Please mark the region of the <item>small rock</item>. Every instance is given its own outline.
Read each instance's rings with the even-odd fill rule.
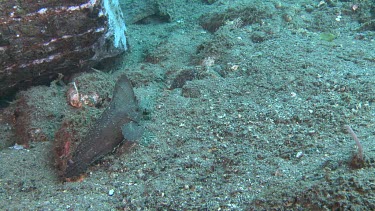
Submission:
[[[303,152],[302,151],[299,151],[298,153],[297,151],[296,158],[301,158],[303,156]]]
[[[182,96],[188,98],[198,98],[202,95],[201,94],[200,88],[197,87],[192,85],[186,84],[188,85],[183,86],[182,91]]]
[[[24,148],[24,146],[20,145],[18,145],[17,143],[13,146],[8,148],[10,149],[19,150],[23,150]]]

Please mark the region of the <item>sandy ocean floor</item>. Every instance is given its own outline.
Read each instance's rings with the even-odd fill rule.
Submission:
[[[324,1],[306,0],[298,1],[204,0],[179,0],[171,1],[159,0],[148,6],[132,1],[124,2],[124,9],[134,8],[133,21],[128,22],[128,36],[130,48],[117,66],[103,64],[95,71],[78,75],[73,79],[81,92],[97,92],[105,101],[101,107],[75,108],[67,104],[65,93],[71,85],[56,81],[49,86],[34,87],[19,94],[17,99],[7,108],[3,108],[0,117],[0,210],[375,210],[375,4],[371,1]],[[108,105],[116,79],[124,73],[131,80],[143,114],[142,121],[145,131],[141,139],[126,149],[117,151],[103,158],[90,167],[82,182],[60,182],[54,163],[54,135],[65,121],[71,122],[77,131],[77,136],[82,138]],[[27,123],[33,134],[29,149],[15,149],[14,144],[17,139],[16,128],[4,120],[21,104],[30,117]],[[344,126],[350,126],[356,134],[363,149],[363,162],[358,161],[359,152],[356,143]]]

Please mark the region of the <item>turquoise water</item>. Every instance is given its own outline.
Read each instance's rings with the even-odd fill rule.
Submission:
[[[1,132],[0,207],[5,210],[322,210],[374,210],[374,143],[375,98],[374,3],[370,1],[271,1],[229,0],[149,1],[119,1],[126,22],[127,51],[114,61],[104,61],[88,71],[71,77],[70,81],[56,81],[46,86],[35,86],[19,94],[15,101],[2,110],[0,125]],[[124,73],[130,79],[138,103],[143,134],[137,141],[125,141],[111,153],[104,155],[89,167],[79,182],[61,182],[56,167],[56,142],[69,140],[74,147],[95,124],[112,100],[115,81]],[[83,104],[81,108],[73,107],[65,97],[73,81],[82,95],[101,96],[95,106]],[[32,135],[27,137],[29,148],[17,150],[11,147],[30,130]],[[70,151],[75,152],[73,147],[57,158],[69,161]],[[63,127],[73,130],[57,137],[56,133]],[[350,126],[357,137],[357,143],[345,126]]]

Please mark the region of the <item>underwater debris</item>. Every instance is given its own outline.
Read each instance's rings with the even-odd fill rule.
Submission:
[[[349,125],[345,125],[344,127],[354,140],[358,149],[358,153],[354,154],[351,161],[350,162],[350,166],[354,168],[361,168],[363,167],[365,163],[363,151],[363,148],[357,136],[350,126]]]
[[[74,81],[73,83],[73,87],[70,87],[67,92],[66,95],[68,103],[73,107],[78,108],[82,107],[82,103],[80,98],[81,98],[76,85]]]
[[[73,82],[71,87],[68,90],[66,94],[67,101],[69,105],[76,108],[80,108],[84,105],[83,104],[88,106],[91,107],[97,106],[101,99],[99,95],[95,92],[90,92],[87,94],[83,94],[79,92],[77,86],[75,82]]]
[[[14,146],[8,147],[10,149],[17,150],[21,150],[25,149],[25,147],[21,145],[19,145],[16,143],[15,142]]]

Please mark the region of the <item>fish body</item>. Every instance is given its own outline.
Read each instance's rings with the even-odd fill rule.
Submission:
[[[136,100],[131,83],[125,75],[120,77],[115,86],[112,101],[107,109],[103,113],[100,118],[96,121],[87,134],[78,145],[72,154],[72,158],[67,161],[67,165],[63,177],[66,178],[71,178],[78,177],[87,170],[87,169],[91,164],[105,155],[113,151],[122,143],[124,139],[122,127],[128,124],[139,124],[140,116],[137,100]]]

